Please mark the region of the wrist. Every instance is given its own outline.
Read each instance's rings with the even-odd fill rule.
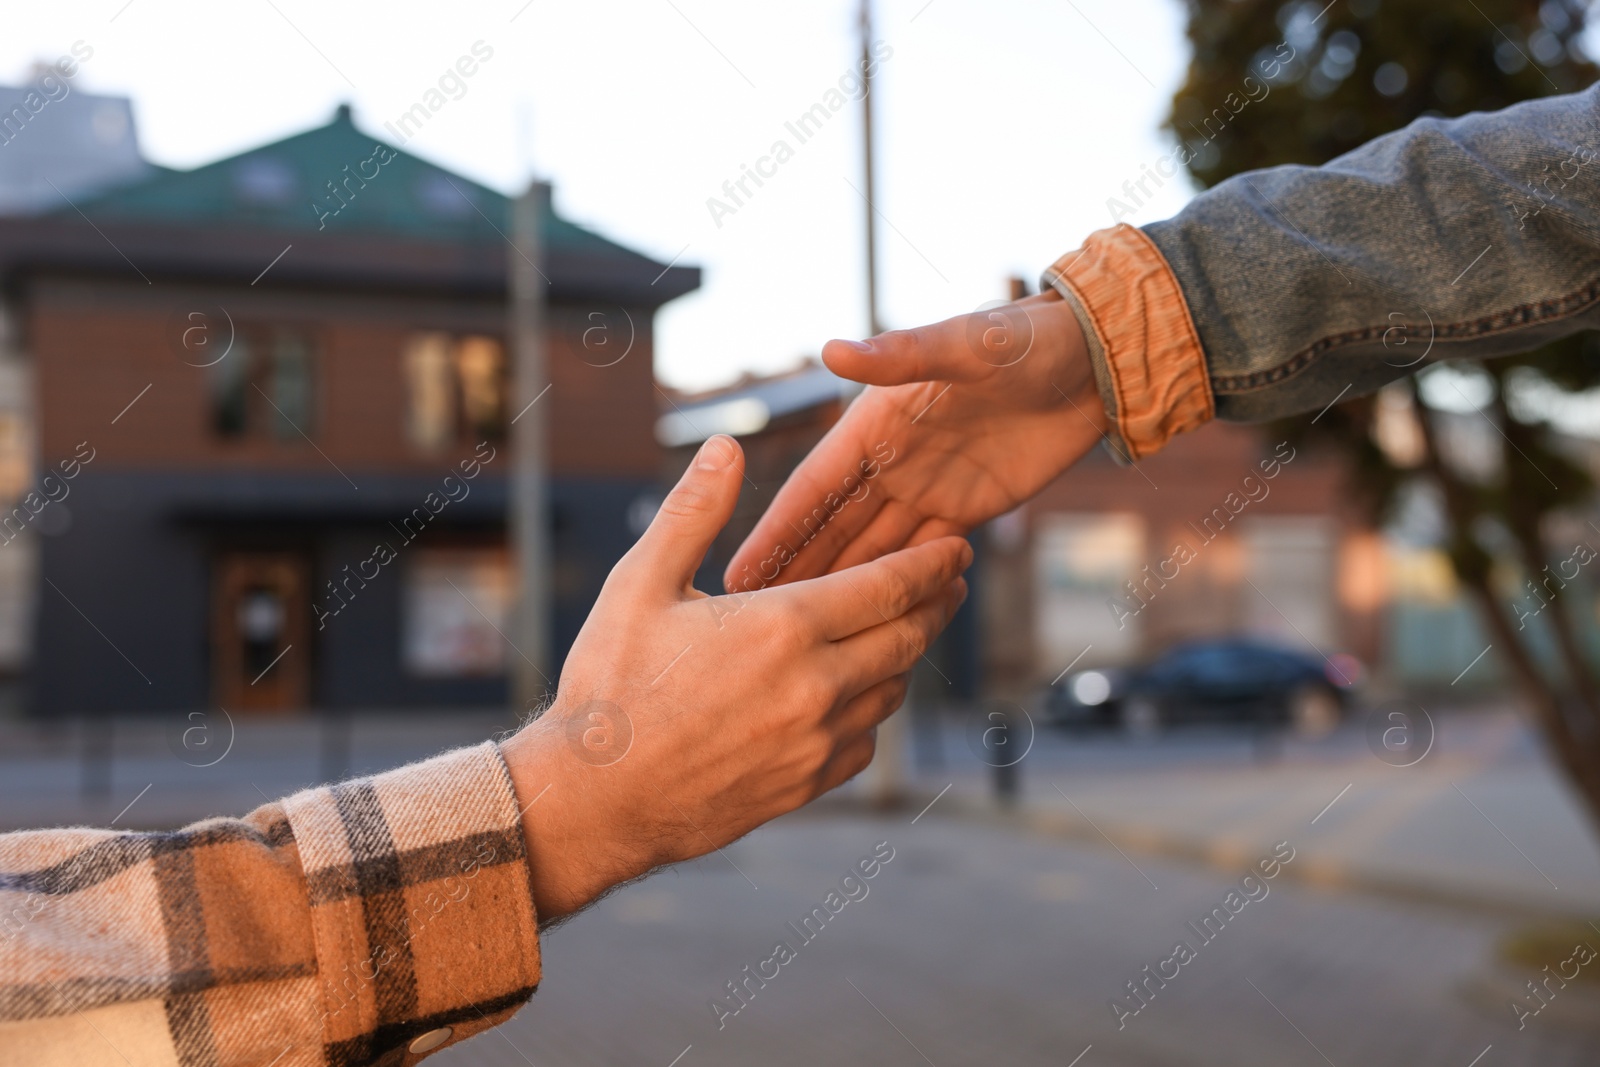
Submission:
[[[580,826],[581,801],[580,783],[573,780],[563,752],[562,737],[552,710],[499,745],[511,777],[530,871],[530,885],[540,924],[547,924],[579,910],[606,887],[595,885],[594,859],[602,852],[601,843],[590,838]]]
[[[602,700],[576,702],[558,697],[549,709],[500,745],[516,794],[535,905],[542,925],[577,912],[612,888],[677,858],[659,835],[631,833],[639,809],[636,786],[640,780],[637,759],[627,759],[635,740],[628,714],[615,704]]]
[[[1078,413],[1100,434],[1107,433],[1112,421],[1108,414],[1100,367],[1096,365],[1093,353],[1098,341],[1076,300],[1052,288],[1021,302],[1027,309],[1048,373],[1050,386],[1075,407]]]
[[[1084,345],[1085,361],[1095,377],[1115,451],[1128,463],[1152,454],[1178,434],[1191,431],[1216,415],[1203,349],[1178,281],[1159,249],[1142,230],[1123,224],[1091,234],[1081,249],[1064,256],[1044,272],[1043,282],[1072,307]]]

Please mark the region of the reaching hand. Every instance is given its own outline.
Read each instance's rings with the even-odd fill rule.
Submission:
[[[912,330],[888,332],[864,343],[829,341],[822,359],[836,374],[869,385],[789,479],[726,569],[725,585],[732,592],[806,579],[855,566],[901,548],[964,532],[1033,496],[1104,436],[1105,420],[1081,330],[1069,305],[1054,292]]]
[[[547,713],[502,745],[524,816],[536,906],[543,922],[571,913],[608,889],[660,866],[707,853],[836,786],[863,769],[874,753],[873,727],[901,704],[905,675],[966,596],[962,574],[972,550],[959,538],[946,538],[802,585],[714,598],[692,588],[693,575],[735,506],[743,473],[742,452],[730,437],[708,440],[640,540],[612,571],[562,670],[557,698]]]

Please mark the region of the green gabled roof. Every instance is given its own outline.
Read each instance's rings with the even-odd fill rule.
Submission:
[[[502,194],[409,154],[355,128],[348,107],[341,106],[330,124],[190,171],[163,170],[137,182],[112,189],[78,205],[95,221],[236,228],[259,228],[329,235],[376,235],[446,242],[500,242],[510,230],[510,200]],[[548,250],[610,257],[647,258],[546,211],[541,232]],[[66,207],[55,214],[76,216],[76,210]],[[328,187],[336,185],[343,204]]]

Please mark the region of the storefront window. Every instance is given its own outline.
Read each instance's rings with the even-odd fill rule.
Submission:
[[[505,633],[514,589],[507,554],[498,548],[416,550],[408,561],[404,574],[402,596],[402,661],[409,674],[433,677],[457,677],[503,674],[508,664]]]

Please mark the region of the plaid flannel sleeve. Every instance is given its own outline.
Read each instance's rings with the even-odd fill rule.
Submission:
[[[537,925],[519,814],[508,771],[495,745],[486,743],[376,776],[304,791],[235,819],[210,819],[167,834],[76,829],[23,832],[0,836],[0,1063],[122,1067],[402,1065],[505,1021],[533,994],[541,973]]]

